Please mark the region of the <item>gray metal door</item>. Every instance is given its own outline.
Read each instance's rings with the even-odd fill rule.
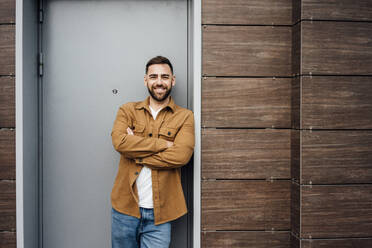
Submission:
[[[107,0],[50,0],[44,2],[44,20],[42,26],[42,52],[44,56],[43,88],[42,99],[43,128],[42,199],[42,239],[44,248],[97,248],[110,247],[110,194],[119,161],[119,155],[112,147],[110,133],[117,109],[124,102],[143,100],[148,94],[143,82],[144,69],[146,61],[155,55],[163,55],[170,58],[174,65],[177,83],[172,93],[177,104],[187,107],[187,79],[188,33],[187,0]],[[172,223],[172,247],[188,247],[188,230],[191,224],[188,215]],[[183,182],[186,196],[191,195],[187,186],[192,184],[191,167],[184,169]]]

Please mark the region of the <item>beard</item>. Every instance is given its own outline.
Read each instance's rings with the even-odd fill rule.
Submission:
[[[153,99],[159,102],[162,102],[167,99],[170,94],[172,89],[172,84],[169,89],[165,88],[161,86],[154,87],[154,86],[150,88],[148,87],[147,86],[148,90],[149,93]],[[162,88],[166,89],[165,93],[161,95],[157,94],[155,91],[156,88]]]

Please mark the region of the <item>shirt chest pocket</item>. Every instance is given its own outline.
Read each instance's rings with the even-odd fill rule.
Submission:
[[[138,136],[145,137],[145,125],[138,123],[134,123],[133,126],[132,130],[134,134],[134,135]]]
[[[176,134],[177,130],[175,128],[167,127],[162,127],[161,129],[160,127],[159,134],[159,138],[166,139],[164,140],[170,141],[174,141]]]

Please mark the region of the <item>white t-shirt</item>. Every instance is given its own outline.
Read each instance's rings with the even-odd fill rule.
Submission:
[[[153,208],[153,201],[152,186],[152,182],[151,169],[146,166],[144,166],[141,171],[137,179],[136,180],[136,184],[138,192],[139,200],[139,206],[143,208]],[[149,106],[152,115],[154,120],[155,120],[157,116],[161,109],[155,111]]]

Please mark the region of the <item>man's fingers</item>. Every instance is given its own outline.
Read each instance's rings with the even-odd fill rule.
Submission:
[[[133,131],[128,127],[127,129],[127,133],[130,135],[134,135]]]
[[[166,140],[168,149],[169,147],[173,146],[173,142],[167,141]]]

